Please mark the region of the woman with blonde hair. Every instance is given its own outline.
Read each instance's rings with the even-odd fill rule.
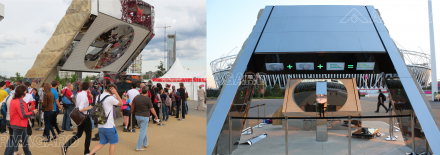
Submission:
[[[122,99],[123,105],[120,107],[122,115],[123,115],[124,121],[124,127],[125,127],[123,131],[126,132],[128,132],[128,128],[130,112],[130,108],[129,106],[130,100],[126,94],[125,92],[122,97]]]
[[[37,84],[34,82],[32,82],[31,87],[32,88],[37,88]]]

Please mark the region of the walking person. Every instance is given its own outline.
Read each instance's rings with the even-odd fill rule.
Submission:
[[[83,124],[78,126],[76,135],[74,136],[70,139],[62,146],[61,145],[62,153],[64,155],[66,155],[67,151],[67,150],[71,144],[72,144],[82,136],[83,132],[85,132],[86,136],[86,138],[84,144],[84,154],[87,155],[90,153],[90,148],[89,150],[91,140],[92,124],[89,116],[87,116]],[[85,82],[84,81],[81,85],[81,89],[82,91],[77,94],[75,107],[77,107],[78,108],[80,112],[84,113],[86,115],[89,115],[88,111],[93,108],[92,107],[89,103],[87,92],[89,91],[89,83]]]
[[[186,101],[185,94],[184,84],[183,83],[179,83],[180,88],[176,91],[180,94],[178,94],[180,99],[179,100],[178,102],[177,100],[177,113],[175,118],[179,118],[180,108],[182,111],[181,110],[182,114],[182,119],[185,119],[186,109],[186,104],[185,106]]]
[[[51,118],[54,112],[54,110],[56,107],[56,105],[54,105],[54,96],[51,90],[51,87],[49,83],[45,83],[43,84],[44,92],[45,92],[43,96],[42,106],[44,107],[44,120],[45,128],[43,134],[46,138],[43,142],[50,142],[50,135],[49,131],[52,132],[53,138],[54,139],[56,139],[57,135],[55,133],[51,123]]]
[[[37,113],[37,111],[35,108],[33,111],[29,111],[28,108],[28,104],[23,101],[23,97],[25,97],[27,90],[28,89],[24,86],[18,86],[16,89],[15,95],[14,95],[13,99],[8,107],[10,115],[10,126],[13,131],[12,137],[11,138],[6,147],[4,155],[13,155],[16,150],[18,150],[19,141],[21,140],[22,142],[23,150],[26,155],[32,155],[32,154],[29,149],[28,140],[28,136],[26,130],[26,129],[28,125],[28,119]]]
[[[74,107],[74,103],[73,100],[74,96],[72,92],[73,88],[73,85],[69,82],[67,82],[65,86],[61,92],[63,94],[62,96],[62,100],[65,111],[63,115],[62,130],[69,131],[73,131],[73,129],[71,129],[71,121],[70,114],[72,111]]]
[[[57,117],[59,113],[60,108],[63,113],[63,109],[60,104],[59,100],[60,96],[57,90],[58,86],[59,86],[59,82],[57,81],[52,81],[51,83],[52,89],[51,87],[51,91],[54,97],[54,108],[53,113],[51,117],[50,122],[51,126],[54,127],[58,134],[59,135],[63,134],[65,131],[60,130],[57,123]],[[55,138],[56,140],[56,137]]]
[[[205,95],[205,91],[203,90],[201,85],[199,86],[198,95],[198,105],[196,109],[197,111],[199,107],[202,106],[204,112],[205,107],[204,105]]]
[[[98,124],[98,132],[100,139],[100,143],[95,145],[95,146],[90,153],[90,154],[94,154],[95,153],[102,148],[105,144],[109,143],[110,145],[109,151],[109,155],[114,155],[116,145],[119,141],[119,139],[117,131],[114,123],[114,119],[113,116],[111,116],[107,118],[107,122],[104,124]],[[114,111],[114,106],[122,106],[122,101],[118,93],[117,92],[117,88],[115,84],[109,84],[104,92],[95,99],[98,102],[102,102],[102,106],[105,114],[108,114]]]
[[[130,103],[130,105],[133,109],[130,110],[134,113],[136,118],[141,128],[140,129],[139,136],[136,148],[136,151],[143,151],[144,149],[140,147],[144,146],[146,149],[148,145],[147,136],[147,129],[149,121],[150,113],[157,118],[158,118],[152,104],[151,100],[147,95],[149,90],[148,87],[143,87],[142,91],[142,95],[139,95],[134,98],[133,102]]]
[[[385,108],[386,112],[387,113],[388,113],[388,109],[387,108],[384,104],[384,102],[386,99],[385,95],[384,95],[380,89],[379,90],[378,101],[377,106],[377,110],[374,112],[378,113],[379,111],[380,106],[383,106]]]

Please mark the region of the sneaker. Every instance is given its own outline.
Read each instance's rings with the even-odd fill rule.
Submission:
[[[375,113],[379,113],[379,111],[375,111]]]
[[[128,132],[128,128],[126,129],[124,128],[123,132]]]
[[[86,154],[84,155],[91,155],[88,153]],[[92,154],[95,155],[96,155],[96,153]]]
[[[93,141],[100,141],[100,138],[99,137],[95,137],[95,138],[90,139]]]
[[[136,149],[136,151],[144,151],[144,149]]]
[[[149,144],[147,142],[147,145],[143,146],[146,148],[147,148]]]
[[[64,131],[59,131],[61,132],[57,134],[60,135],[66,132]]]
[[[62,155],[66,155],[67,149],[64,145],[62,146],[61,147]]]

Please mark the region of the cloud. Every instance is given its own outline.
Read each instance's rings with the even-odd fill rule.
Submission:
[[[15,52],[8,51],[0,53],[0,58],[2,58],[4,60],[15,60],[19,58],[20,58],[21,54],[19,52]]]
[[[26,44],[27,37],[23,36],[21,36],[13,34],[6,34],[4,35],[0,35],[0,48],[4,48],[8,46],[11,46],[19,44],[24,45]]]
[[[36,32],[39,32],[44,34],[51,35],[53,34],[56,28],[56,27],[55,23],[50,22],[46,22],[46,23],[39,28],[38,28]]]

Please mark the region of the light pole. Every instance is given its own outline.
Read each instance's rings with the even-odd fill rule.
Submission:
[[[166,29],[172,27],[170,26],[166,26],[166,25],[163,27],[155,27],[158,28],[163,28],[164,30],[164,60],[163,64],[164,68],[166,68],[165,65],[166,51],[167,53],[166,46],[166,36],[167,38],[166,33]]]
[[[434,101],[435,97],[435,92],[438,92],[438,88],[436,70],[436,63],[435,50],[434,33],[433,20],[432,5],[432,1],[430,0],[428,0],[428,4],[429,22],[430,40],[431,59],[431,79],[432,101]]]

